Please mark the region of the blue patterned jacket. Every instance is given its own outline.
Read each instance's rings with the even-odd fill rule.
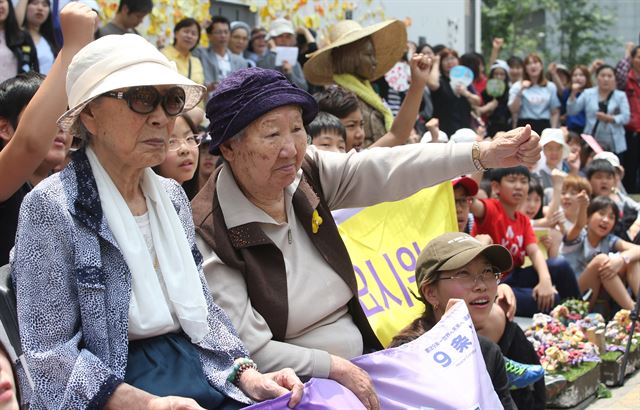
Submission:
[[[12,272],[17,294],[20,334],[27,363],[34,385],[30,408],[73,409],[102,408],[125,376],[128,352],[128,312],[131,290],[131,274],[102,212],[95,181],[85,151],[75,153],[73,162],[61,172],[46,179],[27,195],[22,205],[12,263]],[[204,371],[211,385],[232,398],[247,403],[251,402],[237,387],[226,381],[234,359],[248,354],[226,314],[213,303],[202,272],[202,258],[196,246],[190,205],[184,192],[174,180],[163,179],[163,183],[181,220],[199,272],[209,308],[210,333],[197,346]]]

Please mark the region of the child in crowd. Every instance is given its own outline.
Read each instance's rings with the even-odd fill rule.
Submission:
[[[543,209],[543,204],[544,192],[541,184],[535,179],[531,179],[529,182],[529,186],[526,200],[523,204],[521,211],[530,219],[533,226],[538,226],[538,223],[544,218]]]
[[[561,228],[564,233],[569,232],[573,227],[577,221],[578,217],[578,196],[583,192],[587,197],[591,197],[592,189],[588,180],[580,176],[572,175],[568,175],[563,181],[561,193],[561,208],[564,216]]]
[[[567,158],[570,152],[569,147],[565,142],[564,135],[561,129],[557,128],[548,128],[543,130],[540,141],[543,149],[543,155],[534,175],[541,183],[543,190],[554,187],[551,176],[552,169],[562,169],[562,165],[563,159]],[[544,203],[548,204],[549,200]]]
[[[511,253],[514,264],[513,270],[505,274],[503,282],[511,286],[517,298],[517,316],[531,316],[535,313],[549,311],[562,299],[569,297],[579,297],[580,293],[571,267],[562,258],[552,258],[546,261],[538,246],[532,226],[527,216],[517,210],[526,199],[531,174],[525,166],[511,168],[496,169],[491,172],[491,187],[497,198],[474,200],[471,210],[475,218],[474,234],[482,233],[490,235],[494,243],[504,245]],[[532,267],[522,268],[525,256],[529,257],[532,263]]]
[[[623,239],[632,241],[634,239],[629,236],[628,230],[632,227],[637,231],[636,227],[640,224],[640,204],[628,196],[620,192],[616,188],[616,173],[615,169],[611,163],[604,159],[594,159],[588,166],[586,170],[587,177],[592,187],[592,194],[595,196],[607,196],[615,202],[620,213],[617,218],[614,233]]]
[[[426,78],[432,66],[425,62],[426,57],[419,58],[415,56],[410,60],[411,74],[411,82],[405,98],[388,132],[371,144],[370,147],[391,147],[405,144],[411,135],[420,107],[426,82]],[[365,138],[370,136],[365,136],[363,115],[358,98],[354,93],[339,86],[331,86],[314,95],[320,110],[335,115],[346,128],[347,137],[345,150],[348,152],[352,149],[360,150],[365,148]]]
[[[18,410],[19,408],[20,398],[17,378],[8,353],[5,348],[2,342],[0,342],[0,391],[2,391],[2,395],[0,397],[0,407],[4,410]]]
[[[608,151],[603,151],[594,155],[593,159],[602,159],[606,160],[614,167],[615,173],[614,177],[615,181],[615,185],[617,192],[622,194],[627,195],[626,189],[623,187],[622,180],[624,176],[624,169],[621,165],[619,157],[615,153]]]
[[[188,113],[180,114],[176,119],[174,127],[168,142],[167,154],[164,161],[158,166],[154,167],[154,171],[158,174],[164,177],[173,179],[183,186],[188,198],[191,199],[197,194],[198,190],[197,182],[199,158],[199,151],[198,147],[203,139],[198,132],[197,123],[201,122],[204,117],[204,113],[201,109],[196,107]]]
[[[462,299],[467,305],[470,315],[479,337],[480,345],[487,369],[492,379],[495,389],[505,408],[514,408],[511,397],[519,409],[544,409],[545,397],[545,388],[538,356],[518,325],[509,321],[504,331],[498,338],[486,329],[492,320],[490,312],[493,305],[491,301],[496,298],[500,273],[511,268],[511,256],[504,246],[485,244],[466,234],[459,232],[443,233],[431,241],[422,251],[417,261],[415,274],[419,298],[425,305],[424,313],[396,335],[392,341],[390,347],[396,347],[415,339],[432,328],[443,316],[450,299]],[[520,388],[535,382],[533,389],[529,388],[511,389],[510,394],[505,391],[503,355],[512,360],[507,360],[508,376],[513,365],[521,368]],[[513,362],[513,360],[534,365],[528,366]],[[498,343],[498,350],[494,344]]]
[[[307,125],[307,133],[311,139],[312,144],[321,150],[335,152],[346,153],[346,148],[347,134],[344,126],[337,117],[326,112],[320,111],[312,122]]]
[[[606,196],[598,196],[590,202],[584,190],[577,196],[578,214],[577,222],[564,238],[561,253],[568,260],[577,276],[579,286],[581,291],[592,290],[590,304],[592,308],[598,298],[600,288],[604,287],[607,292],[621,308],[632,310],[635,305],[626,288],[625,282],[630,286],[636,297],[640,284],[640,246],[632,244],[623,240],[611,233],[619,218],[619,209],[613,200]]]

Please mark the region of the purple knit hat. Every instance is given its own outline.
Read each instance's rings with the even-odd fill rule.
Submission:
[[[287,105],[299,105],[302,109],[302,116],[305,126],[315,118],[318,111],[318,104],[310,94],[294,85],[280,72],[273,70],[255,67],[235,71],[223,80],[216,88],[206,106],[206,115],[210,122],[208,132],[211,137],[211,142],[209,148],[211,154],[220,155],[219,145],[231,138],[261,116],[276,108]]]

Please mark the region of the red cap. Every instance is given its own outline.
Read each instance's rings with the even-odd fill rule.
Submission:
[[[474,179],[465,176],[463,176],[452,180],[453,187],[460,185],[465,188],[466,191],[469,196],[475,196],[478,192],[478,185]]]

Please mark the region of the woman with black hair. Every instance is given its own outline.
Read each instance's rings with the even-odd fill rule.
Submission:
[[[203,67],[200,59],[191,53],[199,45],[201,34],[201,26],[194,18],[184,18],[175,25],[174,32],[174,39],[173,44],[163,49],[162,52],[168,59],[175,62],[179,73],[199,84],[205,83]]]
[[[39,71],[39,68],[35,46],[30,36],[25,32],[21,30],[18,24],[13,6],[12,1],[8,0],[0,0],[0,82],[15,76],[17,74],[32,71]]]
[[[26,9],[26,13],[22,22],[22,27],[28,31],[35,46],[38,59],[39,71],[42,75],[47,75],[59,50],[59,47],[55,38],[51,8],[51,4],[49,0],[28,0]]]

